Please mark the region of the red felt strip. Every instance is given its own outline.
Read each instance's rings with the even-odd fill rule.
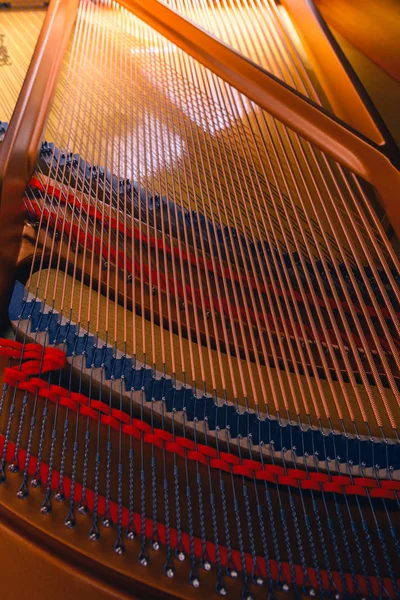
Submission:
[[[8,384],[28,392],[38,393],[38,397],[47,399],[76,412],[80,409],[81,414],[98,420],[100,413],[102,424],[140,439],[142,431],[144,442],[183,456],[185,448],[188,459],[228,472],[232,469],[233,474],[285,486],[300,487],[305,490],[363,496],[370,494],[372,498],[384,497],[390,499],[395,499],[395,495],[400,489],[400,482],[385,479],[378,483],[375,479],[363,477],[353,478],[341,475],[330,476],[326,473],[312,472],[307,473],[297,469],[290,469],[286,472],[282,466],[274,464],[263,464],[257,460],[241,459],[237,455],[227,452],[219,452],[210,446],[196,443],[187,437],[174,436],[169,432],[153,427],[138,418],[131,419],[126,413],[117,409],[111,409],[107,404],[97,400],[90,400],[83,394],[71,392],[60,386],[48,384],[36,376],[27,381],[27,372],[37,371],[31,375],[40,374],[43,367],[43,361],[28,361],[21,364],[21,370],[17,366],[4,369]],[[57,353],[51,352],[52,348],[45,348],[44,354],[56,357],[56,368],[65,361],[65,354],[58,349]],[[21,346],[20,351],[25,356],[25,348]],[[0,346],[4,345],[0,337]]]
[[[315,568],[307,567],[307,574],[312,587],[319,587]],[[339,592],[344,592],[343,588],[340,573],[332,570],[331,575]],[[153,519],[145,518],[145,532],[148,539],[152,537],[154,526]],[[301,565],[295,565],[295,576],[297,585],[303,585],[304,575]],[[378,597],[380,593],[380,586],[376,577],[370,576],[369,580],[373,593]],[[228,555],[226,547],[220,545],[219,550],[222,568],[227,565]],[[330,590],[330,579],[328,573],[324,568],[320,572],[323,585],[326,590]],[[368,590],[364,576],[356,575],[357,583],[363,594],[368,594]],[[71,479],[64,475],[63,485],[66,498],[70,499],[71,489]],[[15,445],[9,441],[7,448],[6,461],[11,463],[15,454]],[[203,555],[202,542],[200,538],[194,537],[195,554],[199,558]],[[110,510],[112,519],[117,523],[118,517],[118,506],[116,502],[110,500]],[[382,578],[384,586],[388,591],[391,598],[395,598],[395,594],[391,580],[387,578]],[[207,548],[211,561],[215,564],[216,556],[215,543],[207,542]],[[281,562],[282,569],[288,582],[292,584],[290,565],[285,562]],[[89,509],[92,510],[94,505],[94,491],[87,488],[86,497]],[[355,592],[353,579],[351,573],[346,573],[345,578],[349,593]],[[59,472],[52,470],[51,489],[56,491],[59,481]],[[233,548],[232,557],[238,569],[242,570],[240,552]],[[128,508],[122,507],[122,526],[127,527],[130,518]],[[28,467],[28,474],[32,476],[36,471],[36,458],[31,455]],[[166,541],[166,529],[164,524],[157,524],[158,532],[163,545]],[[253,559],[251,554],[245,553],[246,570],[251,574],[253,566]],[[278,575],[278,564],[275,560],[269,559],[272,576],[276,579]],[[190,553],[190,540],[188,534],[182,533],[182,542],[186,552]],[[48,466],[42,461],[40,469],[40,474],[43,481],[47,481],[48,473]],[[140,513],[134,513],[134,524],[137,531],[141,535],[141,517]],[[100,516],[105,513],[105,497],[99,495],[98,510]],[[258,557],[258,564],[264,579],[267,575],[264,557]],[[172,547],[176,546],[178,537],[175,529],[170,528],[170,538]],[[82,485],[75,481],[74,497],[79,498],[82,491]],[[26,452],[20,448],[18,458],[21,464],[25,464]],[[4,436],[0,435],[0,454],[4,445]],[[400,578],[397,582],[400,586]]]

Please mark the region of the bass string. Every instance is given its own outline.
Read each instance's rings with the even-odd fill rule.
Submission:
[[[291,166],[291,161],[287,159],[286,160],[289,168],[294,182],[297,194],[297,198],[301,200],[301,195],[298,190]],[[334,394],[334,398],[336,409],[339,410],[339,415],[342,417],[340,413],[340,407],[337,399],[335,395],[334,389],[332,385],[332,382],[329,377],[330,386]],[[321,347],[319,347],[319,353],[323,362],[325,367],[326,364],[323,351]],[[309,248],[306,238],[303,233],[303,238],[305,241],[305,243],[312,261],[312,255]],[[304,232],[303,231],[301,222],[297,217],[297,222],[300,227],[300,231]],[[328,418],[329,418],[328,408],[325,403],[324,409]],[[296,209],[296,203],[292,201],[295,211]],[[321,318],[322,327],[324,327],[324,322]],[[283,148],[282,143],[280,143],[281,151]],[[308,280],[308,284],[311,289],[314,289],[310,286],[310,282]],[[289,195],[290,200],[292,198],[288,189]],[[335,365],[335,358],[333,355],[334,363]],[[274,53],[272,52],[269,54],[274,55]],[[332,352],[332,348],[328,349]],[[300,169],[297,170],[301,173]],[[292,163],[293,161],[293,155],[292,157]],[[319,315],[320,319],[321,317],[320,313]],[[329,371],[327,375],[329,376]],[[312,315],[311,320],[312,322]],[[322,398],[323,400],[323,395]],[[349,403],[348,404],[349,407]]]
[[[154,357],[154,345],[155,347],[154,338],[154,327],[153,329],[153,337],[152,335],[153,343],[153,359]],[[218,155],[218,159],[219,158],[224,150],[223,148],[222,151],[220,150]],[[199,272],[197,272],[197,275],[198,279],[201,279],[201,277],[199,274]],[[198,110],[198,112],[201,112],[201,106]],[[165,359],[164,360],[163,358],[162,363],[165,364]],[[167,268],[167,266],[165,264],[165,271]],[[157,269],[158,274],[160,270],[161,269]],[[147,221],[149,224],[149,220],[147,217]],[[139,219],[139,223],[141,223],[141,219]],[[255,235],[253,239],[257,239]],[[164,334],[160,337],[164,338]],[[202,164],[204,165],[205,161],[204,160]],[[224,220],[225,219],[222,219],[222,223]],[[202,378],[204,379],[204,375]],[[154,193],[151,194],[154,195]],[[227,214],[226,211],[225,214]],[[247,264],[246,261],[245,264]],[[204,113],[204,108],[203,111]],[[204,168],[203,171],[204,173]],[[153,186],[154,188],[154,183]],[[193,186],[194,188],[194,183]],[[149,259],[150,261],[150,256]],[[246,307],[247,309],[247,304]],[[107,313],[108,315],[108,310]],[[144,327],[143,330],[144,332]],[[164,350],[163,353],[164,355]],[[211,168],[210,170],[212,170]],[[112,170],[111,172],[113,172]],[[165,261],[163,262],[165,263]],[[242,331],[243,332],[243,328]],[[241,334],[243,335],[243,333]],[[151,171],[152,173],[152,170]],[[239,227],[238,228],[239,230]],[[237,257],[237,254],[236,255]],[[107,329],[108,331],[108,328]],[[351,369],[350,370],[351,372]]]
[[[239,39],[243,40],[241,39],[246,39],[247,37],[248,36],[243,36]],[[222,20],[220,20],[219,23],[222,23]],[[378,384],[379,382],[379,377],[378,379]],[[243,22],[243,21],[244,20],[240,21]],[[252,39],[251,37],[250,39]],[[365,311],[364,312],[365,314]]]
[[[381,294],[387,303],[392,305],[387,295],[382,282],[377,272],[374,262],[374,258],[368,250],[362,234],[356,227],[356,220],[348,207],[348,202],[341,196],[345,210],[349,218],[348,223],[353,225],[357,238],[359,239],[364,258],[372,269]],[[346,227],[336,211],[340,224],[349,242],[350,247],[357,259],[357,265],[361,270],[363,280],[373,304],[377,307],[377,302],[371,288],[370,283],[366,277],[358,256],[356,249],[352,244],[351,237],[346,232]],[[378,317],[381,325],[392,351],[395,361],[397,353],[394,347],[386,322],[383,318],[381,313],[378,309]],[[372,246],[377,247],[375,240],[376,232],[369,227],[364,216],[362,220],[369,238],[372,242]],[[342,170],[339,166],[339,173],[341,180],[345,182],[347,190],[351,198],[351,190]],[[363,302],[363,310],[369,329],[374,329],[368,313]],[[393,325],[398,332],[398,320],[392,307]],[[384,362],[387,376],[390,381],[392,379],[390,367]],[[391,386],[395,395],[398,392],[394,382],[391,382]],[[332,171],[329,167],[329,163],[324,156],[325,162],[332,178]],[[352,206],[359,206],[357,200],[353,198]],[[339,194],[341,194],[341,190],[336,182],[336,187]],[[378,387],[380,384],[380,379],[376,376],[376,380]],[[379,345],[377,345],[382,360],[382,353]],[[383,237],[388,245],[388,241],[386,236]],[[397,287],[395,284],[393,289],[397,292]],[[391,421],[392,427],[394,422],[392,417]],[[360,208],[357,212],[361,215]],[[391,271],[389,271],[391,279],[392,277]],[[317,95],[315,91],[314,97]]]
[[[247,203],[243,203],[243,207],[246,212],[247,210]],[[241,189],[241,195],[242,197],[246,197],[246,194]],[[262,238],[261,232],[262,231],[258,230],[258,235],[259,235],[258,239]],[[256,238],[257,240],[257,238],[252,231],[253,235],[253,243]],[[241,177],[239,175],[237,178],[239,182],[241,181]],[[295,395],[292,389],[293,397],[295,397]],[[239,216],[241,216],[241,212],[239,210]],[[219,85],[219,82],[217,82],[216,85]],[[234,143],[234,140],[232,140],[232,143]],[[257,171],[254,172],[257,174]],[[245,260],[245,264],[247,264]],[[248,191],[248,187],[247,190],[245,191]],[[243,153],[244,155],[246,154],[244,153]],[[249,221],[250,223],[250,218]],[[273,343],[272,346],[273,348]],[[284,356],[284,351],[283,354]],[[236,212],[235,210],[234,212]],[[275,322],[277,322],[276,320]],[[243,146],[242,147],[243,149]],[[242,172],[243,174],[243,171]],[[293,358],[293,355],[292,356]],[[287,404],[286,405],[287,407]]]

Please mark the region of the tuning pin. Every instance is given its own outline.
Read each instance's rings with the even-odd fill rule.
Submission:
[[[221,596],[226,596],[228,591],[225,583],[223,578],[221,574],[218,577],[216,585],[216,589],[217,593]]]
[[[254,600],[253,596],[249,591],[247,587],[246,585],[242,592],[242,600]]]
[[[186,559],[186,555],[182,542],[176,547],[175,551],[175,555],[177,559],[181,562],[182,562]]]
[[[138,561],[141,566],[146,567],[147,567],[150,561],[149,562],[149,557],[146,550],[142,548],[142,549],[139,554]]]
[[[125,536],[126,534],[127,539],[132,540],[134,540],[135,539],[137,534],[134,524],[131,522],[126,529]]]
[[[14,458],[9,467],[8,466],[10,472],[15,473],[19,472],[20,468],[19,463],[17,458]]]
[[[226,596],[228,592],[227,587],[224,585],[226,584],[217,584],[216,589],[217,593],[221,596]]]
[[[166,562],[164,566],[164,572],[166,576],[170,579],[171,579],[174,577],[175,573],[175,569],[171,558],[169,557]]]
[[[102,521],[102,525],[107,528],[110,528],[112,525],[112,518],[110,514],[111,513],[106,513],[103,517]]]
[[[74,528],[76,523],[76,522],[73,511],[69,511],[69,512],[65,520],[65,526],[70,529]]]
[[[290,586],[285,582],[281,587],[282,591],[287,592],[290,590]]]
[[[79,504],[78,508],[78,512],[83,515],[86,515],[88,512],[88,506],[86,501],[87,500],[82,498]]]
[[[238,572],[235,564],[232,558],[228,563],[226,570],[228,576],[235,579],[238,577]]]
[[[210,571],[211,569],[211,560],[207,551],[205,551],[202,556],[200,560],[200,564],[203,569],[207,571]]]
[[[312,588],[310,588],[309,593],[310,596],[313,597],[316,595],[316,591]]]
[[[258,586],[262,586],[264,584],[264,580],[262,576],[258,565],[254,565],[256,566],[253,569],[252,576],[252,580],[254,584]]]
[[[51,495],[47,494],[45,499],[42,504],[40,509],[43,514],[50,514],[52,511],[51,501],[50,496]]]
[[[42,483],[42,479],[41,478],[40,473],[35,473],[31,481],[31,483],[32,487],[36,488],[40,487]]]
[[[173,578],[175,574],[175,569],[170,567],[166,569],[164,569],[165,573],[168,578]]]
[[[122,555],[125,551],[125,547],[121,536],[118,536],[118,537],[114,545],[114,552],[119,555]]]
[[[19,489],[16,495],[20,499],[25,499],[29,494],[28,488],[25,480],[24,480]]]
[[[189,583],[195,588],[199,588],[200,584],[200,578],[196,570],[192,570],[189,577]]]
[[[153,550],[157,551],[159,550],[161,546],[161,542],[159,536],[157,532],[154,532],[152,537],[151,544]]]
[[[57,489],[56,493],[55,494],[55,499],[59,502],[64,502],[65,498],[65,495],[64,490],[62,484],[60,484]]]
[[[89,533],[89,539],[92,541],[96,541],[100,538],[100,534],[99,529],[97,523],[93,523],[93,525]]]

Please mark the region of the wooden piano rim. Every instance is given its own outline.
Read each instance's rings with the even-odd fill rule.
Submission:
[[[44,128],[50,108],[58,76],[78,9],[79,0],[51,0],[44,21],[34,53],[11,119],[0,148],[0,234],[2,241],[0,252],[0,330],[7,327],[7,308],[12,290],[18,253],[22,238],[23,222],[23,194],[36,164],[37,155]]]
[[[110,598],[114,597],[132,599],[132,591],[135,598],[148,598],[150,593],[152,598],[193,598],[192,588],[188,582],[188,573],[185,581],[184,572],[189,568],[189,560],[186,567],[178,569],[168,588],[166,585],[170,580],[163,576],[159,579],[154,577],[154,568],[161,574],[165,560],[162,552],[152,554],[151,567],[143,568],[132,557],[132,552],[128,556],[118,556],[108,547],[101,552],[101,539],[92,543],[79,526],[74,527],[73,534],[64,525],[65,504],[54,502],[52,515],[42,515],[40,511],[41,495],[31,492],[29,500],[15,500],[18,489],[18,477],[10,476],[0,488],[0,523],[19,535],[21,545],[28,540],[41,550],[56,568],[58,562],[74,575],[86,579],[89,592],[100,586],[110,592]],[[6,589],[14,589],[15,582],[8,581],[5,575],[2,579],[2,592]],[[108,537],[106,529],[101,531],[104,538],[115,536],[115,529]],[[140,551],[140,541],[127,542],[134,545]],[[25,564],[20,566],[25,570],[30,567]],[[112,539],[104,539],[110,543]]]
[[[175,578],[170,579],[162,575],[166,557],[162,550],[157,552],[150,549],[147,541],[151,564],[148,568],[142,568],[135,559],[139,554],[141,543],[140,535],[133,541],[127,541],[127,552],[121,556],[114,553],[111,548],[116,539],[116,531],[114,527],[108,528],[101,527],[101,538],[95,542],[89,540],[88,533],[90,525],[91,513],[81,517],[76,509],[76,526],[72,529],[67,528],[64,523],[68,508],[68,498],[63,502],[52,501],[52,512],[44,515],[40,509],[44,496],[44,485],[40,488],[31,490],[29,497],[22,500],[16,499],[16,494],[22,481],[20,473],[7,473],[6,481],[0,485],[0,525],[5,522],[6,526],[45,551],[50,561],[56,563],[59,559],[78,576],[85,576],[94,587],[103,586],[115,592],[118,587],[118,598],[132,598],[132,592],[140,598],[145,598],[150,591],[152,598],[203,598],[205,593],[215,594],[216,570],[212,569],[208,572],[201,569],[201,584],[199,597],[189,582],[189,572],[192,564],[188,558],[182,563],[176,562]],[[241,586],[241,578],[232,580],[226,576],[225,581],[229,593]],[[257,593],[257,586],[253,586],[254,598],[262,597],[265,587],[259,588],[261,596]],[[3,590],[5,584],[14,584],[5,577],[2,582]],[[371,582],[376,586],[377,582],[376,577],[370,577]],[[283,598],[298,597],[289,592]],[[159,579],[154,579],[154,571],[161,575]],[[251,555],[246,548],[247,558],[251,561]],[[152,522],[152,517],[145,517],[148,521]],[[385,586],[390,582],[385,577]],[[181,498],[185,493],[181,489]],[[260,553],[259,560],[264,560]],[[12,456],[13,449],[9,448]],[[307,567],[313,571],[314,567]]]

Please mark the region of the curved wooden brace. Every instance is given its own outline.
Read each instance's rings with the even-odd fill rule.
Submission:
[[[79,0],[51,0],[35,50],[12,117],[0,149],[0,304],[0,329],[7,321],[7,309],[14,282],[15,267],[21,242],[24,217],[23,194],[36,165],[39,148],[63,59],[79,5]]]

